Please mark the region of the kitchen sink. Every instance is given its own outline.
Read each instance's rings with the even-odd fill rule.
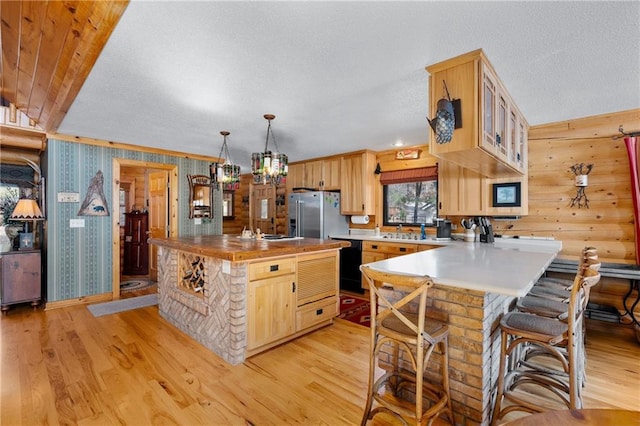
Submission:
[[[284,235],[272,234],[263,234],[263,239],[267,241],[283,241],[300,240],[305,238],[303,237],[292,237]]]

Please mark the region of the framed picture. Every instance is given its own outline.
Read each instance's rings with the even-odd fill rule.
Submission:
[[[33,233],[28,233],[24,232],[26,233],[20,233],[19,236],[19,249],[22,250],[29,250],[33,249]]]
[[[513,182],[511,183],[505,183],[493,184],[493,200],[492,207],[521,207],[521,182]]]

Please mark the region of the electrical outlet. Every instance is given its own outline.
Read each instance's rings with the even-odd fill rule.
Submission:
[[[458,228],[459,227],[455,224],[452,224],[451,226],[451,230],[457,230]]]

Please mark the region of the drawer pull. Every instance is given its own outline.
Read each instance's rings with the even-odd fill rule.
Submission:
[[[323,313],[323,309],[321,308],[316,310],[316,315],[322,315]]]
[[[278,271],[279,269],[279,265],[277,264],[275,265],[271,265],[270,267],[270,271],[273,272]]]
[[[406,252],[407,248],[405,247],[400,247],[399,250],[401,252]]]
[[[372,245],[372,249],[378,249],[378,245]]]

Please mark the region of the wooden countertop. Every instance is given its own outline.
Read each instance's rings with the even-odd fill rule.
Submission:
[[[311,252],[346,247],[351,244],[347,241],[308,238],[291,240],[266,240],[242,239],[235,235],[205,235],[173,238],[150,238],[148,243],[192,253],[208,257],[212,257],[232,261],[245,261]]]

